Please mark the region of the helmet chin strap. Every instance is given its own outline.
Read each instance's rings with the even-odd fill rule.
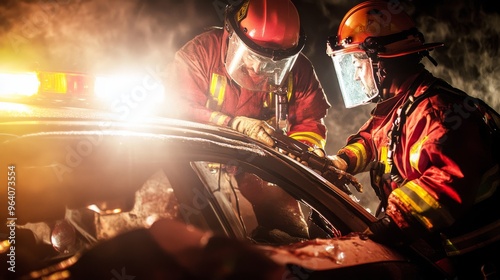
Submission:
[[[428,57],[426,58],[435,66],[439,65],[438,64],[436,60],[432,57],[430,56],[429,51],[426,50],[426,51],[421,52],[421,53],[424,57]]]
[[[381,83],[382,85],[382,83],[385,78],[385,73],[383,73],[383,69],[379,67],[381,66],[380,65],[378,57],[377,52],[366,52],[366,54],[370,57],[372,65],[372,71],[375,83],[376,83],[377,88],[378,92],[377,97],[371,99],[371,103],[376,103],[383,100],[382,90],[383,90]]]

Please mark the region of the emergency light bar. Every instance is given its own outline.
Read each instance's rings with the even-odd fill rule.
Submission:
[[[154,95],[163,94],[163,85],[155,85],[153,89],[149,80],[146,86],[144,80],[143,75],[121,75],[98,77],[91,75],[79,73],[51,72],[29,72],[27,73],[0,73],[0,96],[32,96],[37,94],[46,97],[55,94],[62,98],[65,96],[73,98],[77,98],[96,97],[100,99],[107,99],[115,97],[121,94],[129,94],[133,91],[151,91]]]
[[[38,76],[40,83],[39,93],[69,94],[76,95],[89,95],[93,94],[94,90],[94,82],[95,78],[92,76],[83,74],[69,73],[45,72],[39,72]]]
[[[49,72],[12,73],[0,73],[0,101],[63,106],[69,106],[85,108],[90,108],[109,111],[119,114],[125,120],[133,120],[140,121],[140,116],[152,115],[161,111],[165,95],[165,88],[161,82],[148,73],[144,74],[132,73],[109,76],[96,76],[79,73]]]
[[[38,94],[58,94],[85,95],[89,95],[93,94],[94,82],[95,78],[89,75],[73,73],[43,72],[28,72],[26,73],[0,73],[0,95],[5,96],[32,96]]]

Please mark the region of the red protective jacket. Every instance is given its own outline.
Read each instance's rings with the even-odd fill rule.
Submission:
[[[434,78],[428,71],[424,70],[406,81],[394,97],[377,104],[372,113],[371,117],[360,129],[358,133],[349,137],[347,145],[339,151],[339,155],[349,160],[348,172],[355,173],[362,172],[371,161],[380,161],[386,164],[385,173],[391,172],[387,163],[389,144],[388,134],[397,116],[398,109],[409,97],[416,87],[415,97],[433,91],[426,98],[416,104],[413,111],[406,115],[406,120],[402,126],[400,140],[392,156],[396,168],[403,181],[398,184],[392,184],[393,189],[386,194],[389,202],[386,212],[402,230],[436,232],[452,228],[454,233],[469,233],[489,223],[493,230],[499,230],[500,226],[498,222],[499,212],[473,215],[478,206],[498,196],[494,194],[500,178],[498,160],[493,153],[494,142],[474,103],[474,99],[455,89],[443,81]],[[454,244],[448,248],[450,255],[463,253],[471,249],[470,244]],[[485,215],[489,216],[486,222]]]
[[[199,122],[227,125],[231,117],[244,116],[267,121],[274,116],[274,102],[270,93],[250,91],[239,87],[230,77],[227,73],[221,56],[223,44],[223,29],[214,29],[199,35],[185,45],[176,53],[172,69],[172,75],[175,91],[184,106],[180,117]],[[288,81],[289,117],[288,135],[296,139],[314,146],[324,148],[326,137],[326,129],[323,119],[326,115],[329,104],[311,63],[304,55],[300,54],[292,70],[292,74]]]

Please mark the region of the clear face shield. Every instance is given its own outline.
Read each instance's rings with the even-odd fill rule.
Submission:
[[[273,90],[277,87],[281,86],[283,82],[292,68],[298,56],[298,52],[291,56],[276,61],[271,58],[257,53],[253,51],[234,33],[229,38],[226,57],[226,69],[228,73],[235,82],[243,88],[254,91],[266,91]]]
[[[346,108],[350,108],[369,103],[373,99],[378,96],[379,92],[374,76],[371,59],[363,52],[353,52],[345,54],[332,55],[333,62]]]

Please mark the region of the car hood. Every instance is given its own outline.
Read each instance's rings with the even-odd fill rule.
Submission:
[[[362,234],[354,233],[349,235],[338,238],[309,240],[289,245],[276,247],[270,246],[262,246],[261,249],[272,259],[278,263],[283,265],[287,265],[291,264],[315,271],[322,270],[327,270],[355,266],[364,264],[390,261],[401,262],[407,261],[392,249],[371,240]]]

